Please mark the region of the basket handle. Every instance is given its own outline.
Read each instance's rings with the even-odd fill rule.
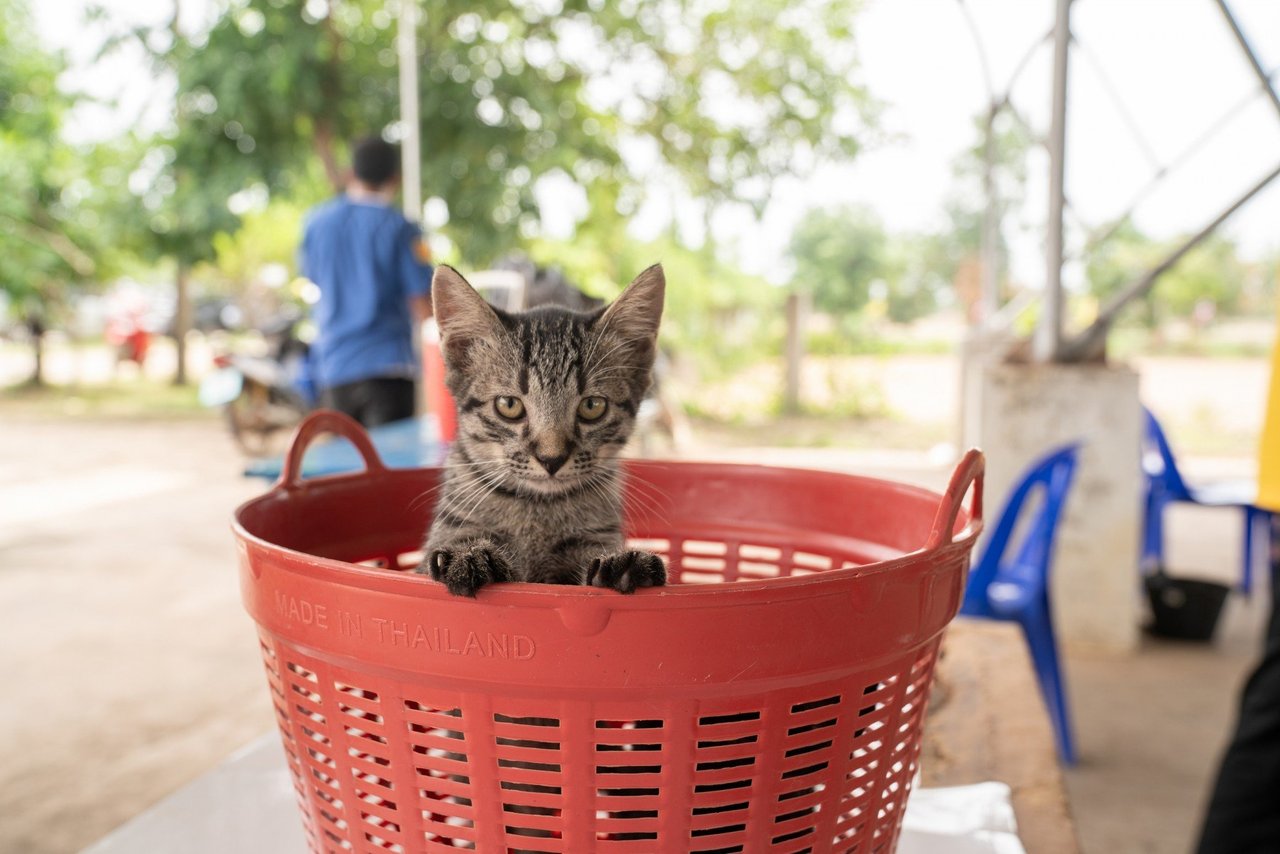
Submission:
[[[985,469],[985,458],[982,452],[976,449],[969,449],[953,473],[934,520],[925,549],[933,550],[954,541],[954,526],[965,495],[973,487],[970,511],[971,527],[974,522],[981,523],[983,515],[983,492]]]
[[[384,472],[385,468],[364,427],[350,417],[338,411],[321,409],[308,415],[296,430],[285,458],[277,485],[289,489],[298,488],[302,479],[302,465],[305,452],[317,436],[324,434],[333,434],[346,439],[354,445],[364,462],[367,472]]]

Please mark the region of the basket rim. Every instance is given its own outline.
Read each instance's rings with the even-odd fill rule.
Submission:
[[[733,580],[710,583],[675,584],[640,589],[625,595],[616,591],[582,585],[562,585],[525,582],[506,582],[481,588],[475,601],[496,605],[547,604],[544,600],[602,601],[612,605],[627,603],[637,607],[650,598],[662,598],[666,607],[681,597],[698,597],[801,590],[891,572],[932,557],[970,551],[983,529],[983,520],[973,518],[969,508],[960,507],[966,525],[948,541],[930,549],[927,543],[893,558],[860,565],[828,569],[801,576]],[[351,484],[367,479],[412,478],[427,470],[441,470],[441,465],[323,475],[288,484],[278,481],[266,492],[241,503],[234,511],[231,528],[238,541],[286,558],[331,581],[365,589],[377,588],[389,592],[409,592],[432,599],[456,600],[441,583],[409,570],[390,571],[312,554],[275,543],[249,531],[241,518],[254,507],[297,493]],[[625,474],[627,469],[654,467],[732,471],[742,474],[767,472],[769,476],[799,475],[873,484],[911,493],[940,505],[947,499],[943,493],[921,486],[862,475],[799,467],[705,461],[661,460],[623,460]]]

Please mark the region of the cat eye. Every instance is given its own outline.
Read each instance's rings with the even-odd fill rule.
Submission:
[[[577,413],[580,418],[586,421],[595,421],[601,418],[607,410],[608,404],[605,398],[597,396],[592,396],[583,399],[578,406]]]
[[[519,398],[511,396],[501,396],[495,399],[494,404],[496,412],[502,417],[508,420],[518,420],[524,416],[525,412],[525,408],[523,403]]]

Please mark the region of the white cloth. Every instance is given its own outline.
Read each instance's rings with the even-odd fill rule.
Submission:
[[[1011,791],[1007,785],[995,781],[971,785],[929,789],[915,788],[907,802],[897,854],[1026,854],[1017,834],[1015,817],[1010,800]]]

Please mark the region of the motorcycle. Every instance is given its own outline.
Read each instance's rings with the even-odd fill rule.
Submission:
[[[302,315],[289,312],[275,319],[261,330],[268,343],[268,355],[258,356],[227,352],[216,354],[213,360],[215,369],[201,381],[198,400],[206,407],[223,409],[233,440],[244,453],[250,456],[267,456],[277,451],[283,440],[316,404],[317,393],[309,371],[309,346],[297,334]]]

